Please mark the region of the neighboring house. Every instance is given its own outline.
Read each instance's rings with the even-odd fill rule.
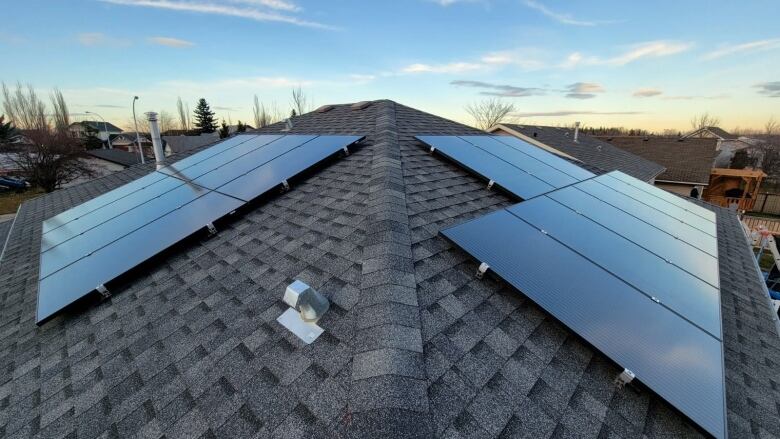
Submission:
[[[718,168],[730,168],[735,155],[738,151],[745,150],[748,156],[756,158],[760,167],[760,156],[754,157],[757,154],[761,155],[760,151],[755,149],[759,141],[744,136],[740,137],[732,134],[718,127],[707,126],[693,131],[683,136],[683,139],[702,138],[715,139],[717,142],[716,148],[717,154],[714,161],[713,167]]]
[[[196,149],[211,144],[220,140],[219,135],[216,131],[215,133],[210,133],[191,136],[186,135],[162,136],[165,147],[165,152],[166,156],[174,154],[182,153]]]
[[[483,180],[425,147],[414,135],[476,135],[484,132],[389,101],[375,101],[356,110],[348,104],[298,116],[289,134],[338,134],[367,136],[349,155],[323,164],[295,181],[290,190],[247,205],[217,226],[218,234],[193,236],[138,267],[110,286],[113,297],[98,303],[81,303],[40,327],[35,326],[42,221],[149,173],[153,168],[139,166],[25,202],[9,235],[9,249],[0,264],[0,311],[2,381],[0,385],[0,432],[6,437],[366,437],[370,438],[511,437],[703,437],[703,431],[642,383],[619,387],[614,380],[624,370],[517,290],[491,274],[476,279],[477,262],[440,235],[441,230],[518,202],[501,190],[487,190]],[[778,437],[780,343],[764,287],[737,215],[725,209],[707,206],[717,215],[721,285],[719,299],[722,322],[728,434],[732,437]],[[332,307],[318,323],[326,332],[307,346],[275,320],[286,308],[281,296],[293,278],[307,282],[329,298]],[[571,297],[563,300],[578,314],[578,277],[564,263],[551,269],[571,286]],[[698,352],[685,350],[667,362],[704,373],[697,361]],[[611,333],[638,356],[649,350],[594,320],[593,331]],[[281,123],[262,128],[258,133],[283,135]],[[653,332],[654,322],[636,321]]]
[[[137,140],[135,132],[123,132],[123,133],[111,135],[111,144],[112,148],[131,152],[135,151],[137,154]],[[146,133],[139,133],[138,135],[142,146],[145,151],[151,150],[152,146],[151,138]]]
[[[105,142],[107,141],[110,135],[122,133],[123,130],[110,123],[105,123],[101,121],[83,121],[79,122],[75,122],[70,125],[69,130],[73,137],[82,139],[87,137],[89,132],[92,132],[99,139]]]
[[[694,187],[700,198],[704,188],[709,184],[711,171],[716,153],[716,138],[690,138],[686,139],[662,137],[622,136],[599,136],[598,138],[616,147],[664,166],[666,170],[655,178],[655,185],[672,192],[685,196],[691,196]]]
[[[590,166],[595,167],[607,172],[618,170],[644,181],[652,182],[654,178],[664,171],[664,166],[639,156],[615,147],[594,137],[578,132],[575,140],[575,130],[568,128],[530,125],[508,124],[500,124],[489,129],[490,133],[500,135],[509,135],[517,137],[536,146],[564,157],[580,161]]]
[[[4,152],[0,154],[0,177],[5,175],[10,176],[18,175],[21,171],[13,157],[12,153],[8,153]]]

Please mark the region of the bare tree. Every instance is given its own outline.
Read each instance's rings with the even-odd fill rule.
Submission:
[[[191,128],[190,110],[188,104],[185,105],[179,96],[177,99],[177,110],[179,122],[179,129],[189,131]]]
[[[159,128],[161,132],[165,132],[169,130],[174,129],[174,121],[173,116],[169,112],[165,110],[160,110],[158,117],[158,122]]]
[[[770,117],[770,118],[764,126],[765,130],[764,131],[764,136],[771,138],[780,135],[780,123],[774,117]]]
[[[292,109],[297,115],[301,115],[311,110],[310,109],[311,103],[306,95],[300,86],[293,89],[292,92]]]
[[[87,176],[93,173],[86,162],[81,160],[84,153],[84,148],[80,141],[72,137],[68,132],[69,120],[66,103],[60,92],[55,90],[51,97],[52,109],[52,116],[48,118],[46,105],[37,95],[32,86],[23,87],[19,82],[13,91],[2,82],[2,92],[3,106],[10,119],[19,130],[23,141],[21,145],[3,145],[2,149],[22,172],[28,181],[49,193],[63,184],[82,176]]]
[[[468,114],[474,119],[475,126],[482,130],[486,130],[500,123],[516,109],[512,103],[503,101],[497,98],[492,98],[467,105],[465,109]]]
[[[277,122],[282,119],[282,117],[277,105],[274,101],[268,106],[266,107],[265,103],[260,102],[256,94],[254,100],[253,112],[255,128],[261,128]]]
[[[712,127],[720,125],[721,121],[718,117],[710,115],[710,114],[706,112],[699,115],[694,115],[690,122],[691,126],[694,131],[707,127]]]

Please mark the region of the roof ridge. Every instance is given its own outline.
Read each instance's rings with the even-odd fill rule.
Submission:
[[[353,415],[351,433],[356,437],[375,436],[377,431],[383,431],[394,437],[430,437],[432,432],[423,349],[421,325],[411,247],[411,232],[404,188],[400,143],[394,102],[380,102],[377,111],[374,153],[372,158],[366,221],[367,231],[364,242],[360,300],[358,304],[358,323],[355,337],[349,405]]]

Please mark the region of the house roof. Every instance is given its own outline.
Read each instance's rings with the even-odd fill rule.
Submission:
[[[709,178],[716,153],[717,140],[713,138],[693,138],[683,139],[664,137],[621,136],[600,136],[599,138],[619,148],[660,164],[667,169],[656,177],[656,181],[672,182],[705,185],[709,184]]]
[[[738,136],[732,134],[726,131],[719,127],[711,126],[707,126],[695,130],[683,136],[683,138],[689,138],[699,136],[706,133],[719,139],[720,140],[738,140]]]
[[[441,237],[438,230],[517,202],[502,192],[485,190],[485,182],[423,147],[413,136],[423,134],[478,134],[477,130],[389,101],[375,101],[359,111],[342,104],[325,113],[312,112],[295,118],[292,133],[355,134],[368,136],[349,156],[334,160],[303,176],[288,192],[267,197],[218,226],[220,233],[186,240],[110,285],[113,296],[104,302],[80,305],[40,327],[34,325],[41,221],[154,170],[151,164],[141,165],[29,201],[19,211],[0,270],[0,430],[4,436],[79,436],[253,437],[290,436],[411,437],[497,436],[672,437],[700,435],[688,420],[641,384],[618,389],[612,381],[621,369],[517,291],[491,275],[476,280],[477,262]],[[732,437],[780,437],[777,420],[780,403],[780,345],[764,289],[738,219],[731,211],[709,206],[717,213],[729,431]],[[319,323],[326,333],[307,346],[275,322],[286,307],[281,300],[285,286],[295,278],[307,282],[331,299],[331,308]],[[261,129],[263,133],[280,133],[283,123]]]
[[[194,136],[181,135],[175,136],[162,136],[162,139],[171,150],[174,153],[181,153],[204,147],[204,146],[212,144],[220,140],[219,138],[219,134],[215,132],[215,133],[202,134]]]
[[[643,181],[649,181],[664,171],[664,166],[632,153],[615,147],[605,142],[581,132],[578,135],[578,142],[573,142],[574,130],[569,128],[529,125],[509,124],[502,124],[498,127],[503,126],[573,157],[583,162],[607,171],[619,170]]]
[[[107,129],[110,132],[122,132],[123,130],[109,122],[97,121],[81,121],[79,122],[75,122],[71,124],[71,128],[75,125],[86,125],[93,129],[99,131],[103,131]]]
[[[137,139],[136,138],[136,132],[122,132],[124,133],[111,134],[110,137],[112,142],[119,140],[124,140],[131,143],[136,143]],[[138,137],[139,137],[142,143],[151,143],[151,140],[148,134],[144,133],[138,133]]]
[[[6,219],[0,222],[0,259],[2,259],[2,256],[5,245],[13,220]]]
[[[140,158],[138,152],[130,152],[115,148],[113,149],[96,149],[88,150],[87,154],[100,159],[125,166],[131,166],[140,163]]]

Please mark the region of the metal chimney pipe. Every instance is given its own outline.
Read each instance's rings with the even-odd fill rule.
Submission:
[[[574,136],[573,138],[574,142],[578,142],[578,135],[580,124],[580,123],[578,120],[574,125],[575,127]]]
[[[158,169],[164,165],[165,156],[164,154],[157,117],[157,113],[153,112],[147,112],[146,115],[148,119],[150,128],[150,132],[156,164]]]

